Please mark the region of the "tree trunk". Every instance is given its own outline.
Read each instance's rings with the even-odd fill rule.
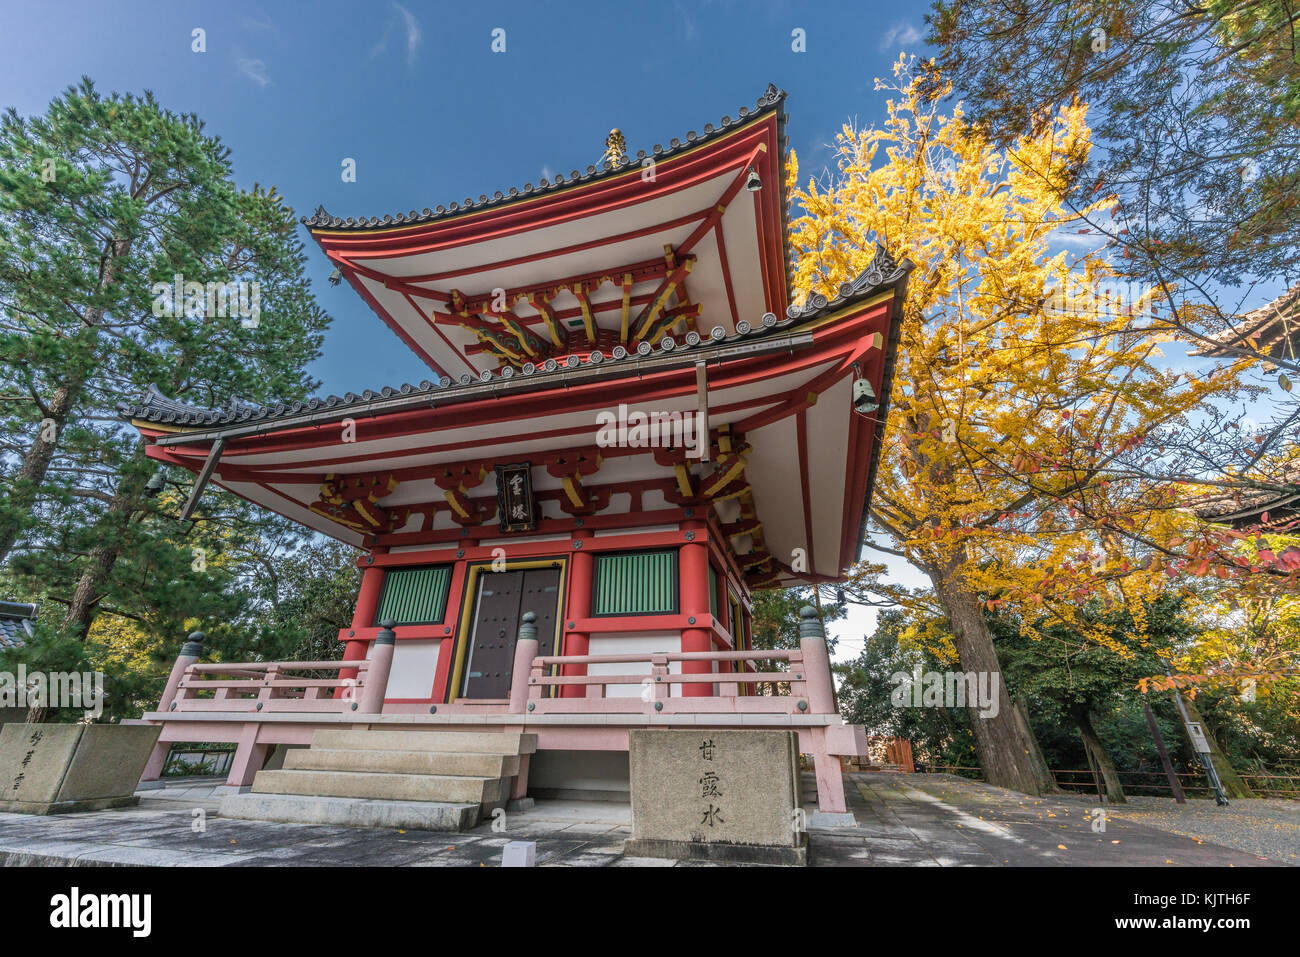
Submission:
[[[34,441],[25,454],[11,486],[9,512],[0,517],[0,565],[4,562],[22,531],[23,522],[20,516],[29,513],[34,505],[58,445],[58,441],[84,383],[80,376],[59,387],[46,407],[45,414]],[[55,426],[54,435],[46,439],[46,420],[52,420]]]
[[[1070,713],[1080,732],[1085,747],[1092,757],[1100,771],[1103,778],[1108,799],[1112,803],[1127,803],[1117,768],[1111,756],[1094,730],[1087,707],[1080,705],[1070,707]]]
[[[146,479],[139,477],[134,469],[127,467],[108,508],[97,524],[103,539],[91,550],[89,561],[76,585],[63,622],[63,628],[80,640],[85,641],[95,617],[95,607],[122,551],[132,515],[139,509]],[[137,459],[143,454],[137,450]]]
[[[0,566],[4,563],[22,531],[23,525],[22,515],[29,514],[35,503],[58,445],[59,439],[88,379],[90,367],[79,363],[78,371],[56,388],[53,398],[46,406],[43,421],[51,420],[56,424],[53,438],[46,440],[44,424],[38,428],[37,437],[25,455],[11,488],[10,513],[0,517]],[[106,260],[98,289],[102,291],[113,286],[122,261],[130,254],[132,243],[128,240],[110,240],[105,251]],[[74,343],[88,340],[91,347],[99,334],[97,327],[105,312],[103,308],[88,309],[83,320],[84,326],[73,338]]]
[[[998,702],[997,714],[984,715],[979,708],[968,708],[975,739],[977,754],[987,783],[1038,796],[1058,791],[1030,728],[1019,720],[1005,684],[991,636],[977,598],[962,587],[955,574],[955,562],[949,568],[930,570],[931,580],[948,616],[962,670],[998,676],[995,686]]]
[[[1211,757],[1224,791],[1227,797],[1247,799],[1257,797],[1253,791],[1237,773],[1219,746],[1215,737],[1191,699],[1180,694],[1190,721],[1201,724],[1207,742],[1211,750]]]

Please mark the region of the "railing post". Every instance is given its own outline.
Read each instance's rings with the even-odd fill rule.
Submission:
[[[395,649],[395,623],[391,618],[381,622],[381,629],[376,637],[358,707],[361,712],[367,714],[378,714],[382,712],[385,695]]]
[[[670,671],[667,656],[661,653],[655,653],[650,656],[652,684],[651,689],[651,695],[648,703],[661,703],[672,696],[672,686],[667,681]]]
[[[259,710],[270,710],[269,701],[274,698],[280,697],[279,689],[272,687],[271,683],[280,677],[279,663],[269,665],[264,674],[262,687],[259,691],[257,698],[259,705]]]
[[[525,714],[530,690],[530,680],[533,670],[533,661],[538,652],[536,617],[534,612],[528,611],[523,614],[518,634],[513,663],[509,710],[511,714]]]
[[[835,714],[835,698],[823,625],[812,606],[803,606],[800,610],[801,619],[799,627],[803,674],[806,684],[809,712],[815,714]]]
[[[174,663],[157,710],[164,713],[170,711],[175,701],[178,690],[187,669],[201,657],[204,635],[199,631],[190,634]],[[159,740],[155,745],[141,777],[141,781],[157,781],[160,777],[170,752],[171,742]]]
[[[202,654],[203,632],[196,632],[190,634],[174,663],[158,707],[158,712],[165,712],[169,710],[175,700],[178,689],[187,668],[192,664],[199,660]]]
[[[813,607],[805,606],[800,609],[800,649],[802,660],[800,664],[806,685],[808,713],[819,715],[833,714],[836,710],[834,691],[823,625]],[[829,728],[818,728],[812,735],[811,751],[817,781],[819,814],[838,816],[830,819],[842,824],[853,824],[853,818],[848,814],[843,786],[842,769],[839,759],[829,753],[827,738]]]

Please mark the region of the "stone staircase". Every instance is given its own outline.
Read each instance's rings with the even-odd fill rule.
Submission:
[[[250,792],[226,797],[221,805],[221,816],[277,821],[458,831],[474,827],[481,819],[507,803],[522,759],[536,750],[536,735],[515,733],[387,730],[317,730],[310,747],[288,750],[282,769],[258,771]]]

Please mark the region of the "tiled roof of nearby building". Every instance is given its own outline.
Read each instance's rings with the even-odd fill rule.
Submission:
[[[1295,487],[1287,491],[1264,489],[1235,489],[1206,496],[1195,500],[1193,510],[1198,517],[1211,522],[1238,527],[1251,527],[1262,524],[1265,528],[1292,521],[1300,504],[1300,474],[1283,477],[1288,484],[1295,482]],[[1268,515],[1268,521],[1264,522],[1263,515]]]
[[[315,412],[332,415],[363,408],[378,400],[409,396],[444,394],[486,383],[516,381],[601,365],[612,367],[694,351],[708,351],[788,331],[894,286],[913,268],[910,260],[896,261],[879,245],[872,263],[855,280],[841,284],[834,300],[818,294],[810,295],[802,307],[791,305],[784,318],[768,312],[755,324],[742,320],[730,336],[719,325],[706,337],[692,331],[679,339],[665,335],[656,346],[644,341],[633,351],[617,345],[609,357],[596,350],[586,360],[572,354],[562,363],[552,358],[539,365],[528,363],[520,371],[510,366],[482,373],[476,378],[464,373],[457,381],[443,375],[438,381],[423,380],[419,385],[405,384],[362,393],[261,406],[233,400],[220,409],[204,409],[165,396],[153,385],[136,402],[118,404],[119,411],[128,419],[167,425],[222,426],[268,421]]]
[[[1293,359],[1300,354],[1300,282],[1271,303],[1241,316],[1233,327],[1212,336],[1214,343],[1200,346],[1192,354],[1216,357],[1234,354],[1244,350],[1270,356]]]
[[[33,627],[32,623],[36,618],[39,608],[38,604],[0,601],[0,650],[22,646],[32,633]]]

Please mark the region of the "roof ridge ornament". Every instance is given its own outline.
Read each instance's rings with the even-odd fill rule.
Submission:
[[[605,165],[609,168],[615,168],[627,163],[626,141],[624,135],[619,128],[615,128],[610,131],[604,142],[606,149],[603,160]]]

